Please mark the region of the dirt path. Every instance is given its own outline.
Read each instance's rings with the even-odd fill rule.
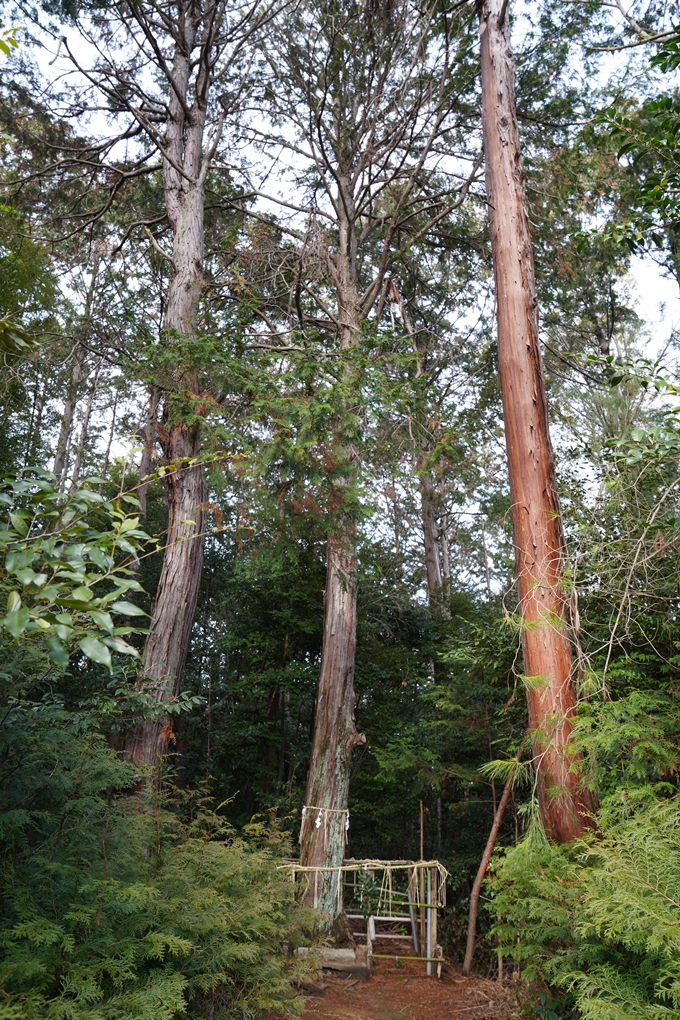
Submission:
[[[405,962],[397,967],[390,960],[375,961],[373,977],[365,983],[337,978],[324,980],[326,990],[322,997],[309,997],[303,1020],[513,1020],[519,1016],[516,1001],[510,990],[499,986],[497,982],[485,980],[478,977],[462,978],[459,968],[445,967],[441,981],[423,974],[423,964]]]

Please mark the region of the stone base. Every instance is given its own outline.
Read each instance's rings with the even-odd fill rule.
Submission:
[[[370,976],[372,969],[372,960],[367,946],[358,946],[355,948],[301,947],[295,950],[296,955],[313,959],[318,965],[320,969],[345,973],[350,976],[362,980],[367,980]]]

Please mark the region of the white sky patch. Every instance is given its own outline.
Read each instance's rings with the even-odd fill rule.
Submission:
[[[680,288],[677,282],[671,278],[649,257],[636,257],[632,260],[630,274],[632,286],[632,295],[637,313],[648,327],[655,347],[658,343],[660,349],[666,343],[671,332],[680,329]]]

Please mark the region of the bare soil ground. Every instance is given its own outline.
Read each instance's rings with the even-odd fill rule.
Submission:
[[[375,960],[373,977],[367,981],[346,980],[341,977],[324,978],[325,992],[323,996],[309,996],[303,1020],[514,1020],[520,1016],[513,990],[477,976],[463,978],[458,967],[444,966],[441,980],[425,975],[424,964],[402,960],[398,966],[389,960]]]

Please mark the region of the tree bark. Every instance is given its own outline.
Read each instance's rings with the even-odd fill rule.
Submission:
[[[423,532],[424,556],[428,594],[428,603],[432,613],[447,618],[449,614],[443,603],[443,597],[444,563],[446,566],[446,580],[450,576],[447,538],[445,534],[441,535],[437,522],[437,512],[438,496],[431,473],[426,467],[427,456],[430,451],[426,439],[421,439],[416,452],[416,463],[421,501],[421,517]],[[423,354],[419,351],[413,326],[407,311],[405,303],[393,280],[389,283],[393,297],[398,305],[403,323],[412,345],[413,352],[417,355],[416,378],[423,378]],[[440,560],[440,548],[443,554]]]
[[[176,44],[169,95],[163,162],[164,199],[167,215],[173,234],[172,273],[169,285],[164,327],[171,341],[194,334],[203,280],[204,237],[204,182],[209,159],[202,154],[208,87],[202,76],[210,74],[208,66],[198,72],[193,103],[189,98],[189,83],[192,66],[191,54],[196,43],[200,14],[199,6],[182,5],[180,41]],[[144,677],[154,682],[152,690],[156,702],[167,704],[179,691],[179,682],[186,661],[202,575],[204,515],[206,484],[201,465],[186,466],[185,460],[196,457],[200,447],[200,429],[176,419],[172,407],[165,407],[167,427],[161,434],[165,462],[170,469],[167,479],[169,513],[168,538],[150,628],[143,652]],[[156,765],[174,738],[168,718],[146,723],[132,735],[126,747],[127,755],[138,764]],[[197,383],[193,373],[178,367],[175,376],[178,391],[196,395]]]
[[[357,623],[356,526],[343,512],[343,489],[352,486],[356,477],[356,455],[349,436],[337,435],[334,454],[345,475],[338,483],[336,505],[338,520],[327,540],[327,568],[322,656],[315,711],[314,731],[305,802],[306,812],[301,829],[301,864],[308,867],[339,868],[344,856],[352,749],[365,742],[365,737],[357,733],[354,716],[354,673]],[[340,207],[338,250],[334,270],[338,309],[338,338],[342,351],[354,346],[360,324],[354,203],[349,178],[339,174]],[[326,872],[308,886],[306,901],[324,911],[332,922],[338,913],[337,890],[338,873]],[[317,828],[318,809],[325,809],[323,824]]]
[[[111,421],[107,445],[101,473],[101,477],[106,479],[110,462],[111,453],[115,432],[117,409],[119,394],[117,388],[114,392],[114,398],[111,413]]]
[[[447,591],[444,586],[444,582],[449,580],[450,575],[447,538],[440,530],[437,512],[439,501],[432,475],[422,468],[422,464],[425,458],[421,455],[421,469],[419,473],[419,486],[421,501],[421,516],[423,532],[424,556],[428,594],[428,602],[431,614],[441,620],[450,620],[450,610],[447,600]]]
[[[441,521],[439,529],[439,539],[441,554],[441,564],[442,584],[445,585],[449,582],[451,577],[448,534],[448,517],[447,512],[443,511],[440,519]]]
[[[73,420],[79,396],[79,389],[84,373],[84,365],[87,351],[82,342],[77,342],[74,351],[73,369],[69,380],[53,467],[53,472],[57,477],[59,486],[65,483],[68,468],[69,452],[72,436]],[[81,330],[81,336],[83,340],[87,339],[91,328],[92,316],[100,263],[97,259],[93,265],[91,278],[87,290]]]
[[[344,855],[351,760],[353,749],[366,741],[357,731],[354,720],[354,670],[356,643],[356,574],[355,537],[353,526],[343,525],[327,541],[327,570],[322,658],[316,704],[314,732],[306,795],[306,811],[301,830],[301,864],[308,867],[335,868],[341,866]],[[337,874],[327,872],[315,883],[312,875],[305,901],[317,906],[333,919],[337,914]],[[319,809],[329,809],[320,827],[315,827]]]
[[[39,443],[42,435],[42,418],[47,397],[44,376],[36,370],[31,414],[26,434],[26,443],[23,462],[26,467],[36,462],[36,447]]]
[[[448,546],[446,546],[446,558],[442,555],[447,539],[440,531],[437,520],[438,495],[431,474],[422,468],[425,455],[421,455],[421,470],[419,474],[419,485],[421,501],[421,516],[423,532],[424,551],[429,609],[433,619],[441,623],[450,620]],[[441,684],[446,678],[446,667],[436,653],[431,662],[432,676]],[[443,568],[446,563],[446,576]]]
[[[198,509],[206,500],[204,476],[200,467],[174,471],[168,481],[170,515],[167,546],[149,632],[143,652],[143,669],[145,677],[157,681],[152,693],[158,702],[166,703],[179,692],[179,682],[186,660],[199,592],[202,570],[204,513]],[[136,764],[156,765],[174,737],[168,719],[161,719],[141,725],[126,746],[127,754]],[[198,437],[193,440],[180,429],[174,429],[168,437],[167,455],[170,462],[196,455]]]
[[[562,590],[564,543],[549,432],[547,399],[538,337],[538,312],[531,241],[520,153],[515,101],[515,71],[507,13],[507,0],[484,0],[479,4],[481,49],[482,107],[487,193],[497,302],[499,363],[504,415],[525,675],[541,816],[547,835],[561,843],[577,838],[588,825],[593,806],[589,793],[581,788],[574,767],[576,755],[571,744],[572,718],[576,710],[576,696],[572,678],[572,654],[565,621],[565,606]]]

